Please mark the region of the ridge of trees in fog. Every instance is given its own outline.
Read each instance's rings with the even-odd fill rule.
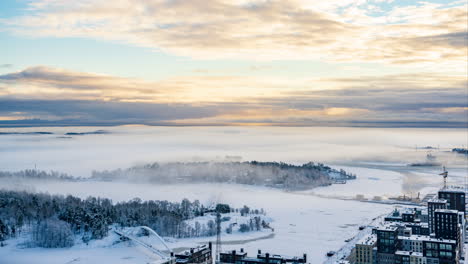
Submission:
[[[64,173],[53,171],[48,172],[39,170],[31,169],[28,169],[15,172],[4,171],[0,171],[0,179],[19,180],[24,180],[22,179],[29,180],[63,180],[72,181],[81,179],[82,178],[75,177]]]
[[[111,200],[106,198],[90,197],[83,199],[69,195],[68,196],[0,190],[0,243],[9,238],[15,237],[22,232],[32,232],[32,246],[49,247],[68,247],[73,245],[75,237],[79,237],[86,243],[93,239],[100,239],[108,235],[111,224],[123,227],[149,226],[162,236],[167,236],[179,238],[211,236],[216,234],[216,225],[214,220],[210,220],[205,223],[196,222],[191,225],[185,221],[209,213],[217,213],[238,212],[242,215],[250,217],[250,225],[238,228],[241,232],[257,230],[262,227],[268,228],[268,224],[261,217],[264,211],[257,209],[253,210],[246,206],[240,209],[234,209],[226,204],[220,204],[212,208],[207,208],[197,200],[192,202],[184,198],[180,203],[154,200],[146,201],[136,198],[126,202],[121,202],[113,204]]]
[[[122,180],[134,182],[177,183],[185,182],[196,183],[210,182],[233,183],[255,185],[262,185],[280,188],[290,189],[305,188],[331,184],[333,178],[331,174],[335,174],[338,178],[345,179],[352,179],[357,176],[348,173],[343,170],[335,170],[323,164],[310,162],[300,165],[295,165],[282,162],[265,162],[252,161],[248,162],[192,162],[184,163],[180,162],[164,163],[155,163],[132,167],[124,170],[120,169],[108,171],[93,171],[91,179],[107,181]]]
[[[154,163],[132,167],[127,169],[122,169],[99,171],[93,171],[90,178],[75,177],[67,174],[53,171],[48,172],[31,169],[14,172],[0,171],[0,179],[6,179],[14,181],[19,180],[53,180],[76,181],[87,180],[110,181],[119,181],[172,184],[177,183],[231,183],[266,186],[284,189],[304,189],[319,186],[328,185],[337,180],[355,179],[357,177],[343,170],[335,170],[323,164],[310,162],[300,165],[295,165],[282,162],[265,162],[252,161],[248,162],[185,162]]]

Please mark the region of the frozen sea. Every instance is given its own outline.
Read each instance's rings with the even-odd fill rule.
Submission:
[[[467,145],[468,132],[463,129],[328,128],[246,127],[162,127],[126,126],[122,127],[8,128],[0,130],[0,170],[14,171],[33,168],[64,172],[77,176],[88,177],[93,170],[117,169],[150,162],[224,160],[228,157],[235,157],[243,160],[280,161],[298,164],[310,161],[321,162],[357,174],[358,179],[343,185],[334,185],[301,192],[286,192],[270,188],[225,184],[157,185],[111,182],[45,183],[22,182],[14,185],[7,182],[0,182],[0,188],[78,195],[83,198],[90,195],[112,198],[115,202],[134,198],[179,201],[184,198],[197,199],[207,204],[214,202],[225,202],[237,206],[247,205],[258,208],[264,208],[272,219],[276,235],[272,238],[252,241],[247,243],[223,245],[224,250],[244,248],[252,255],[259,249],[281,254],[294,255],[308,254],[311,263],[321,263],[326,260],[325,253],[330,250],[337,250],[345,245],[345,240],[358,234],[358,226],[368,223],[377,216],[391,211],[394,206],[350,200],[360,194],[368,198],[379,196],[383,198],[401,195],[420,196],[435,190],[441,185],[440,168],[433,167],[423,168],[407,167],[408,163],[424,161],[429,151],[449,169],[450,183],[463,184],[467,176],[467,158],[450,152],[451,148]],[[152,261],[141,249],[97,245],[87,248],[74,248],[61,250],[0,248],[0,263],[28,263],[33,258],[38,263],[51,263],[48,258],[54,259],[54,263],[136,263]],[[171,241],[170,245],[176,248],[214,239]],[[32,132],[49,132],[53,134],[29,134]],[[434,149],[420,149],[431,145]]]

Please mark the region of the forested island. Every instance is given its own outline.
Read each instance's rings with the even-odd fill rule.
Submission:
[[[343,170],[337,170],[323,164],[310,162],[300,165],[295,165],[282,162],[265,162],[252,161],[248,162],[185,162],[154,163],[132,167],[127,169],[122,169],[99,171],[93,171],[91,177],[79,177],[53,171],[49,172],[34,170],[24,170],[16,172],[0,171],[0,178],[11,181],[30,180],[88,181],[119,181],[139,183],[166,184],[193,183],[229,183],[264,186],[288,190],[308,189],[319,186],[324,186],[336,183],[344,183],[348,180],[356,179],[356,175],[347,172]]]
[[[5,171],[0,171],[0,179],[6,181],[15,182],[23,180],[51,180],[58,181],[56,180],[71,181],[76,181],[83,180],[83,178],[79,177],[72,176],[68,174],[63,173],[54,171],[50,171],[50,172],[32,169],[26,169],[28,170],[23,170],[15,172]]]
[[[326,185],[331,184],[338,180],[356,179],[356,176],[343,170],[335,170],[323,164],[310,162],[300,165],[296,165],[280,162],[265,162],[252,161],[248,162],[193,162],[183,163],[179,162],[169,163],[155,163],[132,167],[124,170],[120,169],[109,171],[93,171],[91,179],[103,181],[122,181],[139,182],[162,183],[172,184],[173,183],[204,183],[208,182],[221,183],[231,183],[266,186],[284,189],[300,189]]]
[[[222,221],[226,222],[230,220],[230,214],[237,214],[247,221],[238,225],[229,224],[224,232],[231,233],[235,227],[241,232],[255,231],[270,227],[264,218],[265,214],[264,210],[252,209],[246,206],[237,210],[226,204],[220,204],[210,207],[206,207],[197,200],[191,201],[184,199],[179,203],[165,201],[142,201],[139,197],[126,202],[113,203],[110,199],[95,197],[90,197],[83,199],[69,195],[68,196],[0,190],[0,247],[8,238],[13,238],[24,232],[31,233],[31,240],[27,246],[52,247],[71,247],[79,237],[86,244],[89,240],[105,238],[112,226],[121,228],[126,227],[148,226],[163,236],[167,237],[182,238],[212,236],[216,234],[216,224],[213,215],[218,213],[222,215]]]

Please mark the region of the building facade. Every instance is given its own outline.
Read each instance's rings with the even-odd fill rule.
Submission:
[[[377,243],[377,237],[374,233],[365,237],[359,241],[356,245],[354,252],[355,256],[354,257],[355,264],[374,264],[375,258],[375,250]]]
[[[447,209],[460,211],[461,212],[466,213],[466,202],[465,193],[464,189],[460,188],[451,187],[447,187],[440,190],[439,190],[438,194],[438,198],[443,199],[447,201]]]
[[[175,254],[175,263],[178,264],[198,263],[203,264],[211,264],[212,262],[212,244],[210,243],[207,245],[200,246],[196,248],[191,248],[191,249],[178,254]]]
[[[458,211],[454,210],[444,209],[438,209],[434,211],[435,231],[435,238],[449,239],[458,241],[460,238],[460,231],[461,227],[459,226]]]
[[[429,233],[431,234],[435,232],[435,227],[434,216],[435,210],[440,209],[447,209],[447,201],[443,199],[441,199],[433,198],[428,201],[428,217]]]

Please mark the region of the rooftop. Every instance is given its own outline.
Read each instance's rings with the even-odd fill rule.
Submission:
[[[449,186],[445,187],[439,190],[439,192],[444,192],[461,193],[465,193],[465,188],[464,188],[460,186]]]
[[[208,249],[210,248],[206,245],[204,245],[196,248],[191,248],[190,251],[188,250],[185,251],[177,254],[175,254],[176,259],[177,258],[183,258],[191,256],[193,254],[195,254]]]
[[[404,226],[410,227],[419,226],[422,228],[428,228],[428,223],[426,222],[413,222],[411,223],[404,223]]]
[[[376,235],[374,234],[370,234],[372,235],[368,235],[364,237],[355,244],[359,245],[357,244],[362,245],[374,245],[376,243],[377,239]]]
[[[221,252],[221,254],[226,255],[233,255],[235,254],[237,256],[243,256],[243,257],[247,255],[247,253],[242,251],[237,251],[233,250],[231,251]]]
[[[292,261],[293,262],[300,260],[306,261],[305,260],[306,256],[305,254],[301,257],[294,256],[290,256],[275,254],[264,253],[262,254],[257,254],[257,258],[262,259],[263,259],[267,258],[267,254],[268,254],[268,258],[271,259],[283,260],[288,262]]]
[[[394,225],[385,225],[381,226],[377,228],[376,229],[376,230],[381,231],[397,231],[398,229],[398,227]]]
[[[428,203],[446,203],[448,202],[444,199],[432,198],[428,200]]]
[[[263,263],[267,261],[266,259],[262,258],[263,259],[257,258],[255,258],[247,257],[242,260],[245,262],[252,262]],[[277,259],[270,259],[269,258],[268,263],[281,263],[281,260]]]
[[[441,242],[453,244],[457,244],[455,240],[436,238],[432,237],[423,235],[412,235],[410,236],[398,236],[398,239],[401,240],[421,241],[436,242]]]

